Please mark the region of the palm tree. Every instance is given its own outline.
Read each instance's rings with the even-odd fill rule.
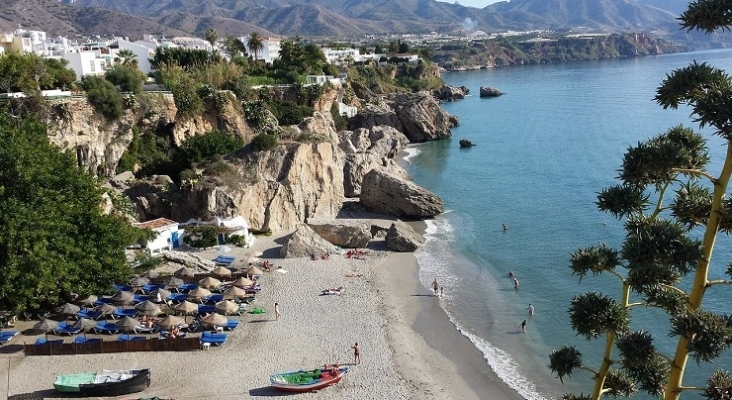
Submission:
[[[120,63],[125,66],[130,66],[136,68],[138,67],[138,63],[137,56],[135,53],[128,49],[122,49],[117,53],[117,57],[115,57],[115,62]]]
[[[232,57],[242,54],[246,56],[246,47],[244,43],[239,39],[229,34],[224,41],[226,50]]]
[[[217,42],[219,35],[218,37],[218,32],[214,29],[213,28],[209,28],[205,33],[205,40],[209,42],[213,48],[214,46],[215,48],[215,43]]]
[[[256,63],[258,53],[264,49],[264,40],[260,33],[256,32],[252,32],[249,37],[247,41],[247,46],[254,54],[254,59]]]

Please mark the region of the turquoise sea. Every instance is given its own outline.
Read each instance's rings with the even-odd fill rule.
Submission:
[[[691,122],[689,109],[664,110],[652,100],[656,89],[666,74],[695,60],[708,62],[732,73],[732,51],[710,51],[619,60],[516,67],[444,74],[443,79],[450,85],[470,87],[472,94],[464,100],[442,105],[446,110],[459,117],[461,125],[453,130],[453,139],[411,146],[408,170],[415,182],[438,194],[444,201],[447,212],[428,223],[427,244],[418,254],[421,282],[427,287],[435,277],[446,287],[441,305],[459,330],[473,342],[499,377],[529,400],[557,398],[566,392],[591,392],[592,382],[590,374],[580,371],[562,385],[547,369],[549,352],[565,343],[578,346],[588,366],[599,366],[602,341],[589,342],[575,336],[569,325],[568,306],[573,295],[596,289],[617,297],[620,292],[619,280],[610,276],[586,277],[581,283],[568,269],[568,255],[577,248],[602,242],[617,248],[623,238],[622,222],[595,209],[596,193],[614,182],[625,149],[680,123],[699,129]],[[658,310],[634,309],[634,328],[653,332],[660,350],[672,355],[676,343],[668,339],[667,316]],[[702,385],[713,368],[732,369],[732,354],[728,353],[715,364],[698,366],[691,360],[685,380],[686,385]],[[731,313],[732,289],[719,286],[708,291],[704,306],[714,311]],[[721,278],[727,263],[732,261],[732,239],[721,236],[715,250],[711,277]],[[713,161],[709,169],[715,176],[720,170],[724,150],[721,139],[707,135]],[[499,98],[482,99],[477,96],[480,85],[495,86],[507,94]],[[478,145],[469,149],[459,149],[458,140],[466,137]],[[520,282],[520,290],[514,290],[508,271],[514,271]],[[520,334],[520,323],[527,319],[527,334]],[[531,302],[537,313],[530,317],[526,309]],[[681,398],[698,398],[698,394],[688,393]]]

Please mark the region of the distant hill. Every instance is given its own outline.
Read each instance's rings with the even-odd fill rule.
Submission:
[[[78,7],[101,7],[157,19],[169,25],[173,14],[187,14],[201,18],[225,18],[245,21],[275,33],[286,35],[338,36],[343,35],[394,32],[420,32],[437,30],[441,32],[470,31],[479,29],[487,31],[545,29],[572,29],[580,27],[609,32],[666,28],[676,23],[676,13],[657,7],[663,0],[514,0],[498,3],[479,9],[429,0],[177,0],[60,0]],[[200,31],[200,26],[185,28]]]
[[[60,35],[72,37],[79,35],[115,35],[137,37],[141,37],[143,33],[158,34],[169,36],[175,36],[186,35],[184,31],[159,24],[155,19],[134,15],[126,15],[119,12],[101,8],[84,8],[72,7],[53,0],[3,0],[2,12],[0,12],[0,31],[11,31],[20,27],[28,29],[42,30],[51,35]]]

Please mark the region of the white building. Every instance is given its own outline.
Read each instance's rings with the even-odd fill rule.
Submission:
[[[156,47],[151,48],[143,44],[135,43],[120,38],[117,41],[118,50],[128,50],[135,54],[139,70],[145,74],[152,72],[150,61],[154,56]]]
[[[107,65],[109,65],[107,58],[100,57],[93,51],[80,51],[82,52],[70,53],[65,53],[60,56],[69,62],[67,68],[74,70],[78,79],[80,79],[84,76],[91,75],[102,75],[105,73]]]
[[[192,219],[181,225],[209,225],[218,227],[220,230],[218,237],[218,243],[223,245],[223,244],[227,243],[227,239],[232,236],[239,236],[243,237],[244,247],[250,247],[253,245],[255,238],[249,231],[248,224],[244,218],[240,216],[229,218],[216,217],[212,220],[208,221],[204,221]]]
[[[157,219],[141,223],[134,223],[133,226],[142,229],[151,229],[156,235],[156,237],[142,244],[145,249],[152,255],[164,251],[169,251],[179,246],[181,242],[179,237],[178,224],[177,222],[163,218],[159,218]]]
[[[324,54],[328,63],[338,65],[349,64],[355,62],[359,62],[363,61],[359,49],[355,49],[349,48],[342,49],[322,48]]]
[[[263,60],[267,63],[271,63],[275,59],[279,58],[281,46],[281,39],[268,37],[261,42],[263,46],[262,50],[258,51],[256,56],[258,60]],[[250,37],[239,37],[238,39],[245,44],[246,50],[248,54],[254,57],[254,53],[249,47],[247,43]]]

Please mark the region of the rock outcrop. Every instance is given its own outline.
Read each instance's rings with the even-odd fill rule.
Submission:
[[[504,93],[497,89],[492,87],[482,86],[481,85],[479,92],[480,97],[497,97],[503,95]]]
[[[338,220],[328,220],[308,219],[308,226],[314,230],[319,235],[329,242],[337,246],[344,248],[357,248],[366,247],[371,238],[371,226],[367,221],[342,219]]]
[[[451,102],[456,100],[463,99],[469,94],[470,90],[465,86],[457,87],[448,85],[444,85],[439,89],[433,91],[434,97],[441,101],[447,101]]]
[[[385,243],[388,250],[399,252],[413,252],[415,251],[424,244],[424,238],[418,234],[407,224],[400,222],[396,222],[391,225],[385,237]]]
[[[284,258],[296,258],[316,256],[316,257],[327,254],[337,254],[335,246],[323,238],[307,225],[302,225],[291,235],[287,239],[280,251],[280,256]]]
[[[467,139],[461,139],[459,142],[460,149],[461,148],[469,148],[474,146],[476,145],[469,140]]]
[[[403,216],[414,217],[433,217],[443,212],[443,202],[439,197],[425,189],[411,182],[377,170],[371,170],[363,179],[361,191],[360,202],[370,211],[399,217]]]
[[[196,254],[188,252],[174,251],[166,251],[161,254],[162,258],[170,262],[191,268],[209,272],[215,268],[215,263]]]

